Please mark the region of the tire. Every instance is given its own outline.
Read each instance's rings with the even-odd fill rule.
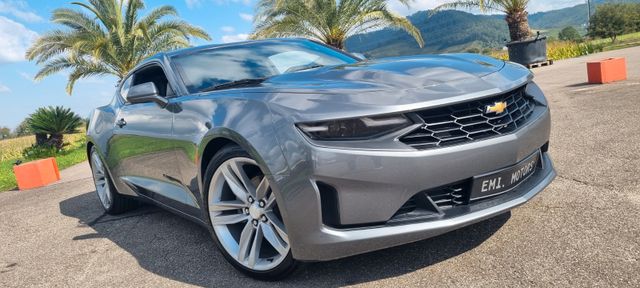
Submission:
[[[227,260],[239,271],[253,278],[270,281],[281,279],[292,273],[296,268],[298,263],[292,256],[288,238],[274,194],[271,190],[267,178],[250,155],[236,145],[223,147],[211,160],[207,167],[205,175],[205,207],[209,229],[217,246]]]
[[[97,195],[102,206],[106,213],[109,214],[114,215],[123,213],[133,209],[137,206],[137,202],[133,199],[124,196],[118,193],[110,178],[107,168],[94,146],[92,146],[90,154],[90,164],[91,168]]]

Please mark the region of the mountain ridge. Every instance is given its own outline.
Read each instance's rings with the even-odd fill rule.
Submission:
[[[507,26],[503,15],[496,14],[490,15],[474,14],[457,10],[445,10],[429,16],[430,11],[419,11],[407,17],[421,32],[425,41],[425,46],[420,49],[414,39],[405,32],[390,28],[352,36],[346,42],[347,51],[363,53],[369,57],[382,57],[418,54],[457,52],[469,51],[479,52],[485,49],[498,49],[503,47],[509,37]],[[532,30],[558,30],[568,26],[573,26],[584,32],[587,21],[587,4],[579,4],[574,6],[542,12],[533,13],[529,15],[529,23]],[[607,2],[640,2],[640,0],[614,1],[597,0],[592,2],[592,11],[596,10],[595,5]]]

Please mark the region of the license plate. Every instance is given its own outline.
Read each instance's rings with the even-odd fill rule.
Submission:
[[[515,187],[521,183],[534,173],[538,166],[540,159],[540,153],[537,152],[526,159],[513,166],[485,175],[474,177],[472,187],[470,200],[474,200],[492,196],[506,192]]]

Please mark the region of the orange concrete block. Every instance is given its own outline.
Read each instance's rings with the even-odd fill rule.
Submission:
[[[588,82],[594,84],[601,84],[608,83],[616,81],[626,80],[627,78],[626,65],[625,58],[610,58],[599,61],[593,62],[588,62],[587,64]]]
[[[47,158],[45,159],[37,160],[17,165],[13,167],[18,186],[20,190],[35,188],[44,186],[50,183],[60,180],[60,175],[55,158]]]

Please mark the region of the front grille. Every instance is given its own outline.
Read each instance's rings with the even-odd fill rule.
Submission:
[[[458,104],[415,112],[425,124],[408,134],[401,137],[400,141],[417,149],[425,149],[455,145],[510,133],[515,131],[526,123],[533,112],[535,105],[534,100],[527,96],[524,87],[505,94]],[[485,113],[486,107],[502,101],[506,102],[507,106],[504,112],[498,114],[494,113]]]
[[[466,180],[459,182],[439,187],[418,193],[409,199],[393,216],[387,223],[394,223],[406,221],[423,219],[441,216],[441,213],[446,210],[458,206],[469,204],[470,180]]]

